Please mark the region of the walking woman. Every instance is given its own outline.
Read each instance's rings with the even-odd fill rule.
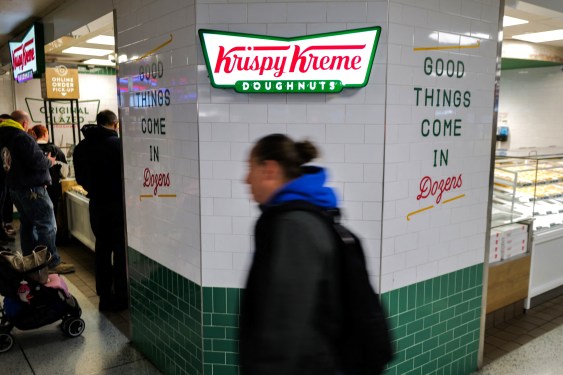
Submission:
[[[329,226],[322,217],[298,208],[303,204],[312,204],[328,212],[337,210],[337,199],[333,189],[325,185],[326,173],[322,167],[304,166],[318,156],[317,148],[310,141],[296,142],[283,134],[272,134],[259,140],[250,152],[246,182],[250,187],[251,193],[262,211],[255,228],[255,252],[241,306],[240,339],[241,373],[245,375],[317,375],[337,374],[337,357],[336,350],[340,319],[338,278],[337,245]]]

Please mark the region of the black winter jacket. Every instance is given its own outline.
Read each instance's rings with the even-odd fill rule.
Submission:
[[[52,143],[37,143],[45,155],[50,154],[53,158],[54,156],[57,163],[49,169],[50,175],[51,175],[52,185],[60,188],[60,180],[67,177],[62,175],[62,167],[61,163],[67,164],[66,156],[63,152],[59,147]]]
[[[9,188],[20,189],[50,185],[52,180],[49,171],[52,162],[45,155],[34,139],[24,131],[20,124],[12,120],[6,120],[0,124],[0,151],[2,162],[2,169],[5,174],[5,183]]]
[[[240,351],[241,373],[245,375],[331,375],[336,373],[335,347],[339,332],[341,312],[339,304],[338,273],[336,244],[330,227],[318,216],[310,212],[291,210],[292,201],[278,205],[266,207],[255,228],[256,251],[242,300],[240,330]]]
[[[122,176],[121,143],[116,131],[96,125],[87,125],[82,128],[84,138],[75,148],[73,155],[73,160],[76,180],[88,193],[88,197],[91,202],[122,206],[123,202],[123,183]]]

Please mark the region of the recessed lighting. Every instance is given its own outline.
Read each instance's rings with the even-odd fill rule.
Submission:
[[[503,27],[507,27],[517,25],[530,23],[528,22],[530,21],[526,20],[508,16],[504,16],[503,19]]]
[[[63,53],[72,54],[84,55],[97,56],[105,56],[114,52],[111,50],[99,49],[91,48],[75,47],[71,47],[62,51]]]
[[[87,43],[105,45],[109,45],[114,46],[115,44],[115,40],[114,36],[100,35],[99,35],[95,37],[87,40]]]
[[[516,35],[512,36],[513,39],[516,39],[535,43],[548,42],[548,41],[563,40],[563,29],[557,29],[559,30],[554,30],[542,32],[533,33]]]
[[[110,60],[106,59],[91,59],[83,61],[83,64],[87,65],[91,65],[110,66],[115,66],[115,63]]]

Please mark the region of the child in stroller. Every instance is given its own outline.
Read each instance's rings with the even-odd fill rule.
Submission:
[[[80,317],[82,312],[77,300],[70,294],[62,278],[55,274],[50,274],[46,283],[38,282],[35,274],[47,266],[47,262],[24,272],[17,270],[6,256],[7,252],[3,250],[0,254],[0,295],[4,296],[3,306],[0,302],[0,353],[9,351],[15,343],[10,331],[15,327],[21,330],[31,330],[62,320],[61,330],[69,337],[79,337],[85,329],[85,323]]]

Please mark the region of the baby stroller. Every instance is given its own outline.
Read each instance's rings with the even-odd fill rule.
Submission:
[[[37,254],[45,255],[48,250],[44,247],[37,247],[31,256],[23,257],[19,254],[6,249],[0,248],[0,295],[4,296],[4,301],[0,305],[0,353],[9,351],[14,346],[14,339],[10,332],[15,327],[21,330],[31,330],[62,320],[61,328],[64,334],[70,337],[78,337],[84,332],[85,322],[80,318],[82,312],[77,300],[70,294],[62,278],[55,274],[49,275],[47,269],[48,259],[38,262],[30,267],[29,257],[33,257],[37,260]]]

